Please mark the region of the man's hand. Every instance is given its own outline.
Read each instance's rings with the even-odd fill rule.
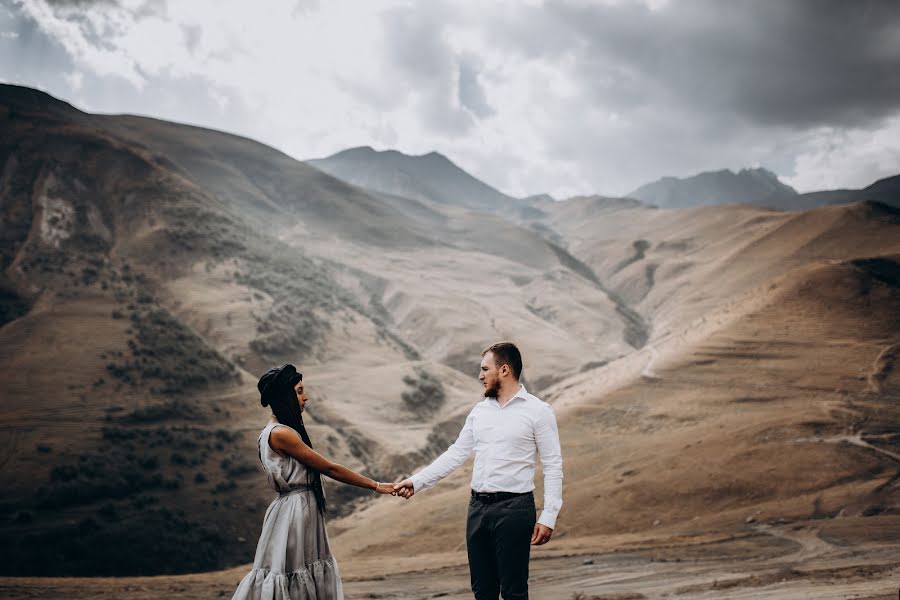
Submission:
[[[415,492],[413,482],[409,479],[404,480],[404,481],[394,484],[393,489],[396,494],[397,495],[407,499],[413,496]]]
[[[554,530],[542,524],[538,523],[535,526],[531,541],[531,545],[541,545],[547,543],[551,537]]]

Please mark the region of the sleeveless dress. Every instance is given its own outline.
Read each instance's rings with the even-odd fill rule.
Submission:
[[[282,425],[271,421],[262,431],[258,441],[259,457],[271,486],[278,494],[266,511],[252,569],[239,584],[231,600],[343,600],[344,596],[337,564],[331,553],[322,514],[318,511],[314,494],[308,483],[308,468],[292,457],[282,457],[269,446],[269,437],[273,428]]]

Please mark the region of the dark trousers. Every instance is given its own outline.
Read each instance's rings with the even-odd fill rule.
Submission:
[[[470,499],[467,523],[467,546],[472,590],[476,600],[498,600],[501,593],[504,600],[528,600],[528,567],[530,552],[530,542],[536,520],[535,504],[533,494],[529,494],[487,504],[475,498]]]

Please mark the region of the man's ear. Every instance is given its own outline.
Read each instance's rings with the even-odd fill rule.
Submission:
[[[509,365],[503,364],[505,365],[501,365],[500,369],[500,375],[503,376],[507,375],[510,373],[510,369]]]

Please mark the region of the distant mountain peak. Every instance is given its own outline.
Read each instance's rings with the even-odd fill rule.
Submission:
[[[550,194],[546,193],[541,193],[528,196],[522,198],[523,201],[528,202],[545,202],[554,203],[558,200]]]
[[[425,154],[417,155],[405,153],[395,149],[377,150],[367,145],[363,145],[342,150],[324,159],[313,159],[306,162],[313,162],[321,160],[328,160],[340,158],[371,158],[380,156],[389,157],[400,157],[414,161],[417,160],[438,160],[453,164],[451,160],[444,155],[436,151],[431,151]]]
[[[775,173],[762,167],[740,169],[737,173],[729,169],[704,172],[685,178],[668,176],[640,187],[627,195],[663,208],[676,208],[710,204],[745,203],[767,206],[781,205],[798,194],[794,189],[780,181]]]
[[[346,158],[357,157],[365,157],[377,154],[376,150],[370,146],[363,146],[353,147],[340,151],[333,155],[333,157],[342,157]]]
[[[341,151],[327,158],[310,160],[306,162],[348,183],[379,192],[416,199],[427,199],[436,202],[486,210],[495,210],[502,206],[519,205],[517,201],[471,175],[441,153],[433,151],[420,155],[410,155],[393,149],[378,151],[366,146]]]

